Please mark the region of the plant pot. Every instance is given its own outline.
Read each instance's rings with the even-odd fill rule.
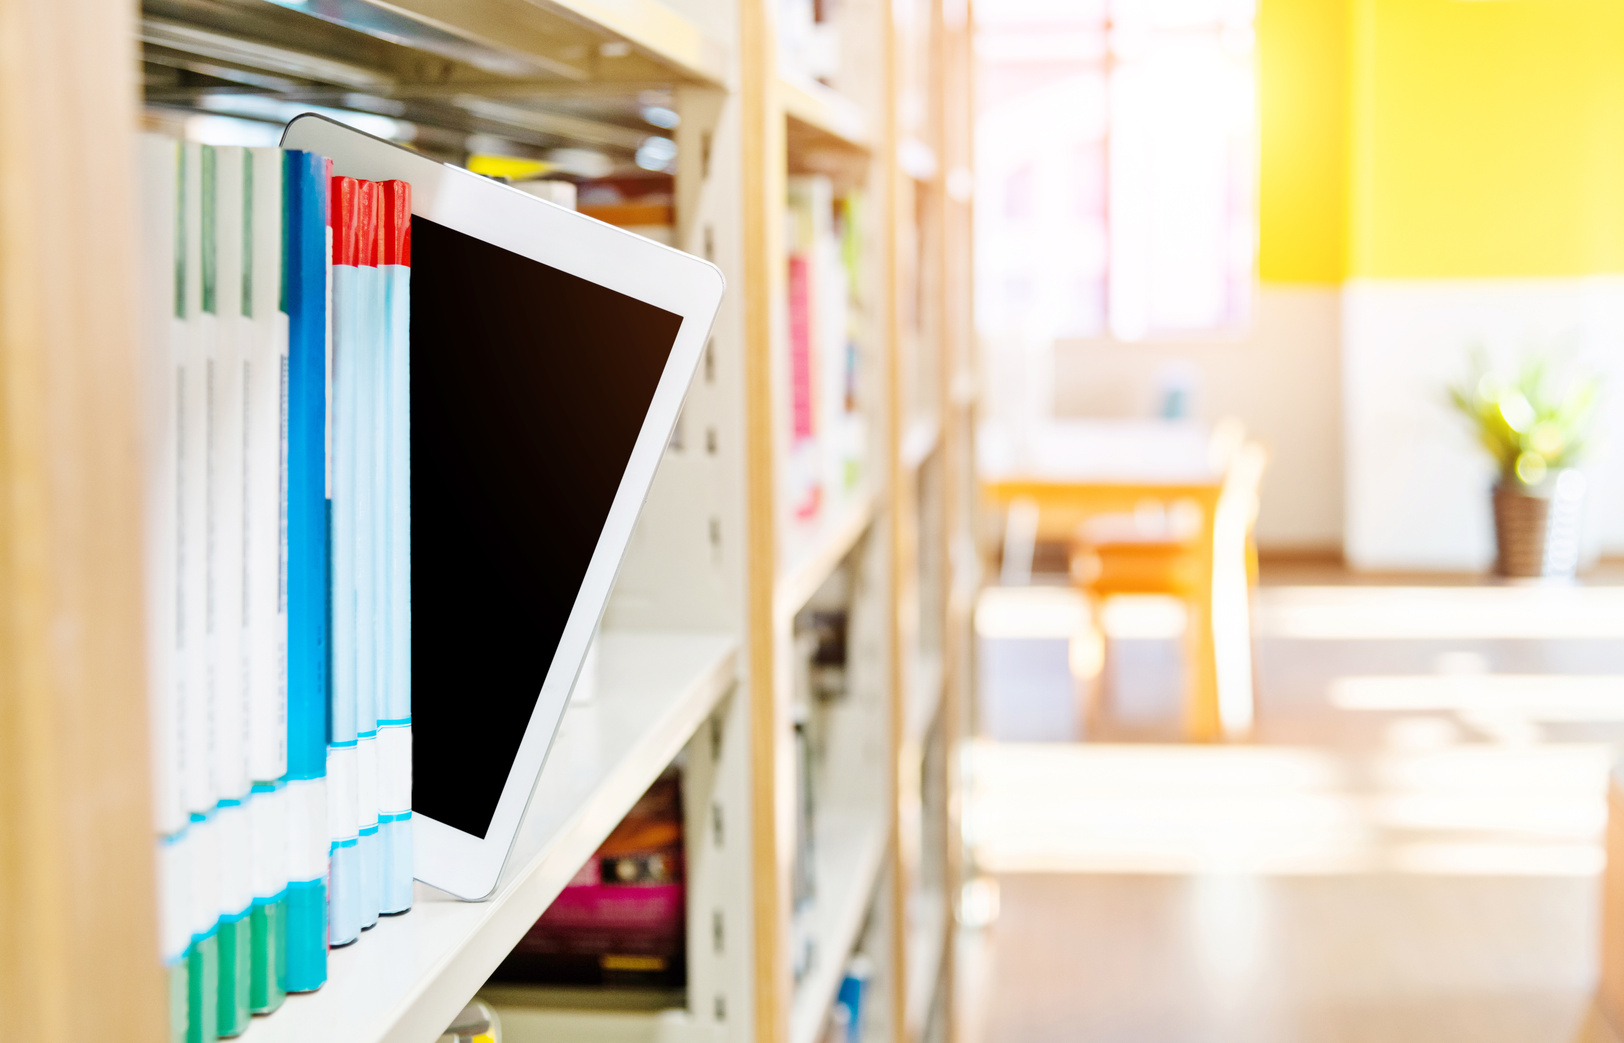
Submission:
[[[1584,476],[1577,469],[1564,469],[1553,473],[1537,487],[1501,481],[1492,490],[1498,556],[1495,570],[1499,575],[1518,578],[1555,577],[1570,578],[1575,574],[1579,552],[1579,532],[1585,489]]]

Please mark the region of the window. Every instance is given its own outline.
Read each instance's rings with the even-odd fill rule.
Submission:
[[[1255,0],[1000,0],[978,7],[979,103],[977,149],[978,178],[985,189],[978,212],[977,301],[980,324],[987,333],[1124,340],[1220,334],[1241,329],[1248,316],[1256,242],[1256,102],[1252,53]]]

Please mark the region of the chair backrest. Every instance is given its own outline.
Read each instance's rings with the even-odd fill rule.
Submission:
[[[1208,437],[1208,457],[1209,465],[1214,473],[1227,473],[1235,453],[1246,442],[1246,432],[1244,424],[1239,418],[1232,416],[1225,416],[1215,423]]]
[[[1254,715],[1253,677],[1251,660],[1250,597],[1248,578],[1248,539],[1257,515],[1261,482],[1267,462],[1267,450],[1256,441],[1245,441],[1233,452],[1214,513],[1212,539],[1213,545],[1212,623],[1220,723],[1226,736],[1239,739],[1250,730]]]

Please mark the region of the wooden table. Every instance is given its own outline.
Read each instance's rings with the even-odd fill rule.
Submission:
[[[1191,552],[1198,556],[1197,583],[1187,600],[1185,729],[1190,738],[1206,742],[1220,737],[1215,646],[1212,624],[1213,522],[1224,476],[1210,461],[1208,428],[1189,422],[1126,420],[1067,420],[1047,422],[1022,434],[987,428],[978,434],[978,469],[984,494],[1001,512],[1024,500],[1038,508],[1037,539],[1068,543],[1084,519],[1102,514],[1132,512],[1147,500],[1167,505],[1186,500],[1199,508],[1200,524]]]

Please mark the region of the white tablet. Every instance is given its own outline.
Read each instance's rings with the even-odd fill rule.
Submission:
[[[715,265],[315,115],[303,115],[288,124],[281,144],[330,157],[335,174],[371,180],[401,179],[412,184],[411,393],[413,816],[416,878],[459,897],[478,900],[494,890],[722,299],[725,280]]]

